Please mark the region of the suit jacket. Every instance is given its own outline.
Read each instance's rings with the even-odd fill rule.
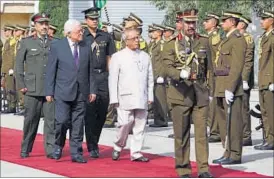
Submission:
[[[269,85],[273,83],[274,83],[274,39],[274,30],[267,35],[267,37],[264,33],[262,37],[261,36],[259,51],[260,55],[259,60],[259,74],[258,78],[259,88],[261,90],[268,89]]]
[[[92,58],[90,48],[83,40],[79,45],[79,63],[78,67],[76,66],[72,52],[67,38],[63,38],[63,39],[54,43],[51,47],[49,53],[47,69],[46,74],[46,96],[54,96],[55,99],[59,99],[65,101],[74,101],[76,98],[79,90],[83,95],[83,100],[87,100],[89,94],[97,94],[97,90],[95,82],[92,71],[93,71]]]
[[[26,95],[35,96],[45,96],[45,85],[46,67],[48,59],[49,48],[52,42],[52,38],[48,37],[44,44],[37,36],[29,36],[31,37],[24,38],[20,41],[17,48],[16,59],[16,68],[15,70],[17,87],[18,89],[27,88],[27,92]]]
[[[126,110],[139,109],[147,109],[148,106],[147,101],[153,101],[153,84],[154,86],[152,67],[150,58],[148,54],[141,50],[133,51],[128,48],[126,48],[114,54],[110,62],[109,81],[110,100],[110,104],[119,103],[119,108]]]

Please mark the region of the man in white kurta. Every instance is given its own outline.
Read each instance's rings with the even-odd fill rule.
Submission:
[[[110,104],[113,105],[117,108],[118,118],[118,122],[120,127],[114,143],[114,149],[112,155],[112,160],[118,160],[122,150],[126,145],[127,139],[130,131],[133,130],[133,135],[131,141],[131,146],[130,148],[131,160],[134,161],[146,162],[150,160],[144,157],[140,152],[144,141],[144,131],[146,124],[148,104],[152,103],[153,99],[153,78],[151,61],[149,55],[143,51],[139,50],[139,36],[137,30],[126,30],[124,34],[124,39],[126,43],[126,48],[114,54],[111,59],[109,71],[109,82]]]

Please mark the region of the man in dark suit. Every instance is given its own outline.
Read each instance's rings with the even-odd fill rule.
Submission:
[[[84,120],[86,108],[86,101],[93,102],[96,98],[97,89],[95,85],[95,81],[91,72],[93,69],[91,52],[89,46],[82,41],[83,31],[80,22],[76,20],[68,20],[64,26],[64,30],[66,37],[52,45],[50,49],[46,78],[46,97],[47,101],[52,102],[54,97],[55,103],[55,147],[54,158],[57,160],[61,158],[62,152],[62,140],[66,132],[69,121],[71,124],[70,147],[72,162],[83,163],[87,162],[82,155],[82,146],[83,136]]]

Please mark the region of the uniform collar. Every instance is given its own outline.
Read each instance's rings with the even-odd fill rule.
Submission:
[[[268,36],[274,29],[273,27],[271,30],[265,33],[265,36]]]
[[[86,27],[84,31],[84,36],[91,36],[92,35],[87,27]],[[97,28],[96,31],[96,36],[101,35],[103,31]]]
[[[231,34],[237,30],[237,28],[235,28],[233,29],[226,34],[227,39]]]

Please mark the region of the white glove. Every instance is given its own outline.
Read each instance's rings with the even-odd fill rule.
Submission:
[[[9,76],[12,76],[14,72],[13,69],[10,69],[8,72]]]
[[[112,33],[113,31],[113,26],[112,25],[108,25],[107,28],[108,33]]]
[[[164,78],[160,76],[159,76],[156,81],[158,83],[156,84],[160,84],[164,83]]]
[[[182,69],[180,73],[180,77],[183,79],[188,79],[190,75],[190,74],[187,70],[183,69]]]
[[[245,91],[249,89],[250,88],[247,82],[248,81],[243,81],[243,90],[245,90]]]
[[[225,90],[225,99],[227,104],[228,104],[232,102],[233,102],[234,98],[233,100],[234,97],[234,94],[231,92],[227,90]]]
[[[209,96],[209,102],[212,102],[213,98],[214,97]]]
[[[274,90],[274,83],[273,83],[269,85],[269,91],[273,92]]]

